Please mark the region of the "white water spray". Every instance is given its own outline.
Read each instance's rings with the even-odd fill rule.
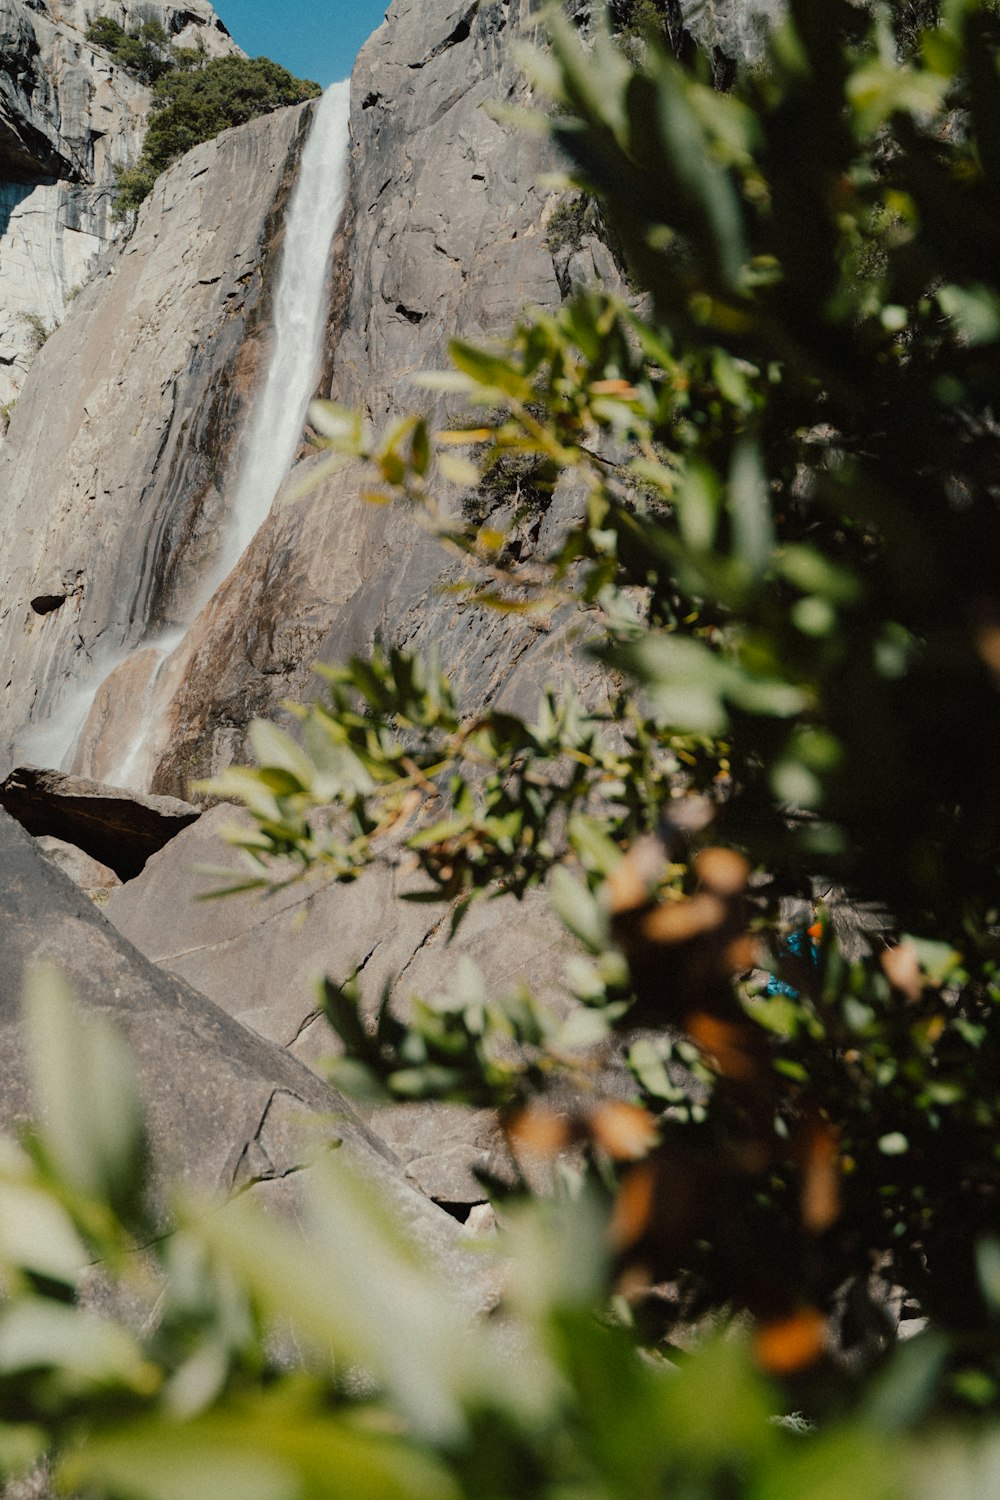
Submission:
[[[334,84],[322,97],[302,156],[297,183],[287,212],[283,255],[273,317],[274,340],[265,384],[254,406],[240,456],[240,477],[233,503],[230,533],[222,567],[228,573],[266,518],[300,441],[309,403],[319,379],[323,354],[329,250],[344,208],[347,188],[349,82]]]
[[[270,357],[265,381],[252,409],[236,459],[237,482],[229,507],[229,519],[216,564],[205,579],[185,627],[139,643],[133,651],[156,649],[160,654],[143,693],[141,721],[114,768],[102,778],[140,791],[146,787],[164,738],[162,714],[177,682],[188,627],[244,552],[269,513],[300,442],[309,404],[321,374],[327,305],[327,274],[331,243],[343,213],[348,185],[349,131],[349,81],[331,86],[319,102],[301,158],[297,179],[286,214],[284,242],[273,311]],[[70,769],[91,708],[109,674],[127,658],[123,651],[95,671],[96,682],[74,688],[59,712],[24,740],[40,763]]]

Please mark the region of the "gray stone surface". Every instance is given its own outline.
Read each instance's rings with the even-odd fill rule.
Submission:
[[[477,1170],[496,1176],[510,1172],[510,1160],[494,1112],[451,1105],[402,1104],[378,1109],[367,1119],[370,1126],[392,1149],[404,1165],[407,1178],[426,1195],[456,1213],[486,1201],[486,1193],[475,1174]]]
[[[115,872],[120,880],[128,880],[140,873],[149,857],[201,815],[199,809],[178,799],[137,794],[59,772],[31,767],[19,767],[0,783],[0,805],[34,836],[49,835],[73,845]]]
[[[445,363],[447,339],[457,331],[475,338],[506,329],[528,304],[555,305],[561,294],[554,260],[545,242],[544,221],[559,195],[539,184],[553,160],[540,140],[490,118],[487,102],[522,103],[527,93],[511,51],[514,40],[531,40],[537,23],[528,0],[457,6],[453,0],[398,0],[359,58],[352,84],[353,171],[346,239],[336,266],[330,388],[336,398],[364,409],[378,424],[428,402],[410,377]],[[253,715],[274,713],[283,699],[313,692],[312,661],[368,648],[375,637],[410,645],[439,643],[474,705],[508,693],[510,702],[530,706],[544,681],[563,679],[574,654],[555,622],[539,627],[440,601],[439,586],[449,575],[446,555],[405,516],[364,502],[366,476],[348,470],[297,504],[280,501],[246,553],[188,633],[183,674],[163,715],[155,789],[183,795],[192,775],[209,775],[245,753],[245,727]]]
[[[93,859],[82,850],[71,844],[49,835],[41,835],[36,838],[36,842],[45,856],[58,866],[90,898],[102,905],[113,889],[121,885],[121,880],[109,867]]]
[[[183,46],[201,45],[210,56],[240,52],[206,0],[142,0],[0,0],[0,409],[16,397],[42,337],[63,321],[71,300],[89,278],[102,251],[122,232],[111,213],[116,170],[134,162],[140,151],[152,96],[150,89],[122,71],[106,53],[86,43],[86,27],[98,16],[108,16],[129,28],[143,19],[159,19],[173,39]]]
[[[731,60],[753,66],[759,63],[765,54],[767,31],[781,20],[787,9],[786,0],[681,0],[680,7],[685,25],[701,48],[710,55],[717,49]]]
[[[194,613],[212,569],[237,434],[265,356],[266,315],[282,211],[309,106],[268,116],[194,150],[159,181],[130,243],[107,257],[35,362],[0,452],[0,654],[11,666],[0,692],[0,774],[25,757],[55,764],[86,716],[74,770],[105,781],[125,774],[165,652]],[[0,1106],[11,1116],[26,1108],[15,1009],[20,967],[30,951],[48,951],[70,969],[87,1002],[121,1015],[149,1084],[155,1140],[189,1172],[229,1185],[263,1179],[276,1199],[290,1192],[299,1104],[317,1118],[331,1098],[313,1070],[330,1041],[315,1016],[311,981],[324,971],[341,980],[359,963],[366,1006],[391,982],[396,1002],[444,988],[460,953],[477,960],[492,991],[520,978],[556,999],[563,937],[542,896],[476,905],[449,947],[447,910],[399,902],[404,877],[389,858],[350,887],[315,881],[270,898],[193,905],[195,863],[220,863],[217,811],[183,832],[108,902],[117,935],[14,826],[0,816],[0,902],[7,962],[0,970],[0,1020],[10,1044],[0,1056]],[[570,287],[617,275],[604,247],[592,237],[554,256],[544,230],[560,195],[543,183],[554,162],[544,142],[492,117],[486,104],[527,101],[511,42],[535,38],[539,10],[533,0],[394,0],[386,21],[362,52],[353,78],[351,205],[333,257],[326,391],[382,424],[416,407],[445,416],[411,378],[445,363],[448,337],[503,333],[528,305],[555,306]],[[587,696],[601,695],[600,674],[582,662],[570,614],[528,623],[441,596],[455,569],[406,513],[365,503],[367,476],[348,468],[295,504],[290,496],[316,459],[301,460],[253,543],[190,625],[183,650],[158,684],[156,791],[186,796],[191,782],[244,757],[249,720],[316,690],[310,663],[369,650],[373,642],[439,649],[470,707],[493,702],[530,715],[543,685],[574,680]],[[405,1169],[355,1120],[350,1144],[443,1253],[453,1243],[423,1193],[453,1204],[473,1202],[472,1167],[493,1162],[497,1142],[488,1118],[421,1111],[374,1121],[405,1155]],[[737,9],[707,2],[686,11],[706,46],[728,46]],[[525,543],[545,546],[577,504],[568,487],[525,526]],[[21,27],[54,13],[55,1],[0,0],[0,14]],[[95,0],[61,7],[83,25]]]
[[[57,765],[89,709],[102,676],[147,634],[154,638],[185,616],[204,570],[211,568],[224,514],[223,492],[266,332],[268,276],[285,193],[310,106],[271,113],[196,148],[160,178],[143,209],[136,234],[76,299],[65,322],[44,346],[18,403],[0,458],[4,524],[0,541],[0,654],[13,665],[0,692],[6,743],[0,746],[0,773],[19,761]],[[144,722],[143,684],[160,660],[151,647],[131,659],[120,696],[94,706],[93,749],[80,769],[98,780],[115,780],[115,766]],[[12,736],[27,750],[12,755]]]
[[[332,1054],[334,1037],[317,1010],[315,984],[325,973],[342,982],[357,968],[363,1005],[373,1015],[387,983],[401,1007],[411,995],[433,996],[446,989],[456,961],[464,955],[478,964],[492,993],[499,993],[522,979],[554,1006],[566,1003],[559,981],[569,942],[542,893],[531,893],[521,904],[512,899],[475,903],[451,942],[448,905],[400,901],[400,889],[413,889],[413,877],[402,874],[388,849],[385,860],[346,885],[319,876],[265,896],[251,892],[213,902],[196,899],[221,881],[203,870],[237,866],[234,852],[222,842],[219,830],[234,819],[234,808],[213,808],[151,859],[142,875],[113,893],[106,914],[124,936],[157,964],[191,983],[248,1026],[314,1064]]]
[[[20,826],[0,811],[0,1040],[0,1128],[9,1130],[31,1117],[31,1107],[20,1012],[24,967],[34,959],[51,959],[65,972],[81,1005],[111,1019],[124,1033],[133,1055],[146,1104],[157,1183],[179,1182],[224,1192],[257,1181],[279,1185],[326,1143],[339,1138],[359,1172],[386,1194],[415,1238],[452,1268],[473,1300],[484,1294],[491,1272],[474,1264],[459,1250],[455,1223],[405,1180],[399,1164],[343,1101],[292,1056],[246,1029],[189,986],[158,969],[125,941],[62,872],[53,867]]]

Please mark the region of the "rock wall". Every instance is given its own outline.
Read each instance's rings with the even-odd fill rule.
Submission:
[[[283,206],[310,106],[270,114],[197,147],[157,182],[134,236],[75,301],[65,322],[45,345],[15,411],[0,461],[4,516],[0,563],[4,584],[0,613],[0,650],[14,666],[0,695],[8,743],[49,764],[59,759],[55,748],[31,739],[32,730],[56,711],[55,740],[65,739],[101,675],[146,633],[168,627],[183,615],[185,596],[214,555],[230,458],[259,356],[259,341],[267,325],[266,281],[278,241]]]
[[[126,27],[156,18],[179,45],[202,45],[209,56],[240,52],[206,0],[128,0],[0,0],[0,410],[13,402],[42,343],[65,316],[68,305],[88,279],[100,255],[120,231],[110,214],[116,171],[134,161],[140,152],[151,99],[151,90],[116,67],[108,55],[86,42],[86,28],[96,16],[109,16]]]
[[[554,164],[541,141],[495,121],[484,107],[488,101],[523,102],[526,93],[511,43],[534,36],[537,18],[530,1],[398,0],[357,61],[352,83],[353,174],[336,315],[331,330],[331,393],[381,423],[428,402],[410,377],[445,363],[447,339],[457,332],[473,337],[507,329],[527,305],[555,305],[561,294],[556,265],[545,239],[545,218],[558,197],[539,183]],[[183,678],[164,716],[162,748],[153,784],[159,788],[186,786],[191,777],[213,773],[242,754],[247,721],[313,689],[312,661],[368,648],[375,636],[406,644],[421,627],[443,642],[448,663],[482,699],[498,691],[515,659],[522,659],[521,688],[530,681],[523,654],[544,655],[550,639],[527,627],[442,605],[437,592],[448,561],[407,517],[364,502],[361,477],[347,471],[295,505],[279,502],[238,565],[189,633]],[[535,674],[534,685],[563,669],[550,663]]]
[[[402,513],[365,504],[362,475],[346,470],[294,504],[290,496],[316,460],[302,457],[253,543],[186,630],[218,543],[235,446],[266,352],[267,318],[282,212],[311,105],[268,116],[196,149],[159,180],[131,241],[109,254],[34,363],[0,454],[0,657],[10,665],[0,684],[0,775],[20,760],[58,764],[87,713],[74,769],[97,779],[116,779],[139,730],[152,729],[152,788],[177,793],[243,755],[248,721],[312,690],[311,663],[368,649],[376,638],[406,646],[436,644],[471,702],[495,701],[529,712],[543,683],[585,673],[563,620],[529,624],[441,598],[448,560]],[[236,1126],[197,1125],[213,1149],[203,1154],[167,1091],[154,1101],[159,1135],[177,1138],[229,1185],[251,1177],[280,1179],[290,1166],[271,1102],[291,1096],[312,1109],[328,1098],[312,1072],[331,1043],[318,1019],[310,981],[323,970],[342,980],[360,964],[363,999],[371,1006],[388,983],[400,999],[444,988],[458,951],[478,962],[492,991],[520,977],[557,1004],[565,938],[540,892],[514,912],[511,899],[477,905],[449,949],[446,907],[400,903],[402,872],[374,868],[348,889],[320,880],[263,905],[253,898],[197,907],[195,863],[219,864],[220,808],[185,830],[110,898],[106,910],[125,940],[89,917],[81,896],[66,919],[66,881],[0,816],[0,846],[14,873],[0,910],[17,915],[18,964],[38,944],[75,970],[89,1003],[100,1004],[102,978],[135,977],[134,1035],[150,1074],[171,1051],[180,1014],[187,1032],[225,1038],[220,1074],[229,1090],[232,1055],[253,1054],[246,1121],[241,1087],[232,1087]],[[493,119],[485,104],[524,102],[525,88],[510,43],[535,35],[535,0],[394,0],[386,22],[363,50],[353,77],[351,203],[334,251],[326,391],[381,423],[429,402],[411,377],[443,363],[451,334],[478,338],[506,330],[527,305],[555,306],[569,286],[597,277],[614,286],[617,272],[604,246],[589,236],[570,251],[549,247],[545,225],[560,196],[542,184],[553,162],[542,142]],[[402,1196],[435,1242],[450,1243],[423,1199],[406,1200],[407,1182],[462,1216],[479,1191],[469,1169],[496,1166],[497,1143],[489,1120],[434,1114],[371,1121],[406,1159]],[[695,6],[704,44],[724,48],[744,10],[720,3]],[[543,546],[575,501],[561,492],[534,521],[529,541]],[[373,1174],[398,1169],[360,1125],[351,1134]],[[46,24],[84,25],[95,4],[45,5]],[[24,1087],[12,1041],[7,1115],[22,1110]],[[16,975],[0,988],[0,1027],[16,1006]],[[0,13],[28,26],[27,0],[0,0]],[[156,723],[148,724],[147,692],[156,678]],[[182,644],[164,659],[165,636],[183,632]],[[209,12],[193,0],[174,19]]]
[[[368,649],[374,639],[439,646],[475,702],[503,696],[523,709],[547,679],[563,678],[573,657],[557,618],[545,630],[439,599],[447,560],[404,516],[363,502],[361,476],[343,473],[294,506],[281,501],[165,666],[146,646],[152,633],[185,625],[222,516],[222,482],[250,373],[255,367],[242,280],[259,289],[254,262],[272,200],[277,125],[257,123],[219,147],[201,148],[167,175],[126,253],[113,263],[46,348],[11,430],[0,474],[14,516],[46,494],[45,515],[8,547],[0,645],[16,665],[5,691],[6,743],[0,761],[54,760],[69,719],[89,706],[97,680],[104,679],[73,769],[99,779],[122,778],[183,797],[190,783],[243,755],[248,721],[312,690],[311,663]],[[379,424],[428,402],[411,377],[445,362],[447,339],[456,332],[475,339],[508,328],[527,306],[555,306],[569,285],[597,277],[615,285],[616,269],[603,245],[589,237],[570,258],[547,244],[546,222],[560,195],[541,184],[554,162],[545,143],[491,117],[486,104],[524,102],[526,90],[511,44],[537,36],[536,0],[398,0],[361,53],[352,81],[352,179],[348,217],[336,249],[328,389]],[[748,48],[776,1],[695,0],[687,17],[706,45]],[[142,765],[123,771],[123,756],[155,671],[157,707]],[[534,521],[528,542],[544,541],[572,501],[565,496]],[[218,221],[213,209],[245,193],[249,212],[236,225]],[[66,604],[39,617],[29,601],[63,597]],[[47,739],[34,732],[58,708],[61,728]],[[52,420],[52,389],[68,393]]]

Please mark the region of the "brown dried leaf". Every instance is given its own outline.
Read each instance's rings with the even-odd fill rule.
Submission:
[[[520,1111],[506,1123],[506,1133],[510,1147],[515,1157],[552,1158],[569,1145],[574,1137],[573,1125],[568,1116],[543,1105],[533,1104]]]
[[[783,1375],[795,1373],[815,1363],[823,1353],[827,1325],[824,1316],[814,1307],[804,1307],[784,1319],[762,1323],[755,1333],[754,1352],[758,1365],[768,1374]]]
[[[622,1179],[609,1224],[609,1241],[614,1252],[621,1252],[640,1240],[650,1227],[655,1203],[656,1171],[653,1162],[644,1162],[630,1169]]]
[[[923,980],[917,951],[906,941],[884,951],[881,956],[881,965],[892,987],[911,1001],[919,1000],[923,990]]]
[[[720,847],[712,847],[701,851],[694,860],[694,871],[703,889],[720,897],[734,897],[745,891],[750,875],[750,866],[745,857],[734,850]]]
[[[730,973],[740,974],[763,965],[764,959],[762,951],[757,939],[748,933],[740,936],[727,945],[724,956],[725,966]]]
[[[656,1122],[648,1111],[636,1105],[620,1101],[605,1101],[590,1110],[588,1123],[592,1140],[613,1159],[619,1161],[638,1160],[645,1156],[656,1143],[658,1136]]]
[[[649,901],[651,892],[662,876],[665,864],[665,854],[662,844],[652,836],[637,839],[607,878],[603,890],[609,913],[613,916],[639,909]]]
[[[756,1030],[748,1023],[735,1023],[723,1020],[706,1012],[694,1012],[685,1018],[685,1029],[713,1067],[722,1076],[740,1082],[749,1082],[759,1074],[759,1062],[755,1045],[758,1040]]]
[[[839,1137],[836,1128],[827,1121],[814,1121],[805,1129],[802,1145],[802,1175],[800,1203],[803,1224],[807,1230],[817,1234],[822,1233],[838,1219],[841,1211]]]
[[[642,919],[640,930],[642,938],[653,944],[667,946],[688,942],[716,931],[724,925],[728,914],[726,905],[719,897],[705,892],[684,900],[661,903]]]

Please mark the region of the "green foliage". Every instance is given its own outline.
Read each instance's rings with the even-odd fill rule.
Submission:
[[[152,189],[158,174],[151,166],[142,164],[141,159],[139,164],[133,167],[120,169],[117,174],[114,213],[116,219],[121,220],[135,214]]]
[[[154,103],[142,159],[158,172],[195,145],[232,126],[242,124],[264,113],[320,96],[318,84],[297,79],[279,65],[265,58],[247,59],[228,57],[212,60],[196,72],[172,72],[159,80],[154,90]]]
[[[491,710],[466,714],[440,666],[394,649],[329,670],[326,700],[301,712],[301,738],[256,726],[257,769],[232,768],[212,789],[250,807],[242,887],[268,887],[322,869],[348,881],[374,860],[407,858],[423,873],[414,898],[451,901],[454,926],[471,900],[545,887],[578,948],[566,976],[582,1006],[566,1021],[520,990],[494,998],[468,963],[446,994],[365,1014],[356,979],[323,985],[321,1001],[344,1046],[336,1078],[370,1097],[447,1097],[500,1105],[518,1162],[574,1147],[543,1203],[519,1180],[494,1190],[508,1231],[504,1311],[470,1336],[433,1275],[394,1239],[333,1157],[314,1169],[306,1240],[256,1216],[246,1198],[159,1241],[144,1206],[142,1129],[118,1049],[100,1029],[80,1036],[62,1000],[32,1027],[44,1125],[0,1181],[25,1207],[0,1219],[9,1294],[0,1318],[0,1456],[60,1448],[63,1481],[97,1495],[172,1496],[209,1483],[213,1493],[586,1497],[959,1497],[988,1491],[1000,1465],[1000,1167],[998,1133],[1000,605],[997,493],[1000,312],[1000,27],[993,7],[952,0],[932,31],[830,1],[794,0],[768,66],[723,96],[652,38],[628,56],[600,27],[586,43],[558,15],[538,79],[556,106],[546,125],[611,222],[647,301],[644,311],[594,292],[522,324],[502,347],[451,346],[452,369],[428,382],[483,417],[440,433],[413,417],[377,440],[352,413],[321,403],[313,417],[329,451],[313,478],[352,458],[370,466],[369,498],[404,502],[467,564],[466,599],[527,618],[577,615],[591,651],[609,669],[607,702],[585,709],[568,693],[545,695],[533,721]],[[497,524],[456,524],[459,497],[504,463],[537,465],[576,496],[575,516],[548,556],[515,555]],[[125,1269],[130,1234],[152,1246],[166,1276],[161,1324],[142,1340],[70,1304],[80,1252]],[[850,951],[838,934],[836,887],[880,909],[882,932]],[[276,1323],[313,1350],[305,1371],[282,1371],[267,1338]],[[609,1054],[628,1060],[632,1099],[602,1094]],[[894,1349],[893,1301],[927,1320],[917,1336]]]
[[[473,993],[423,1002],[404,1025],[385,1006],[374,1038],[336,986],[327,1005],[363,1087],[521,1102],[550,1084],[555,1051],[579,1077],[595,1038],[620,1037],[659,1143],[642,1164],[610,1168],[623,1284],[680,1284],[688,1310],[746,1308],[758,1321],[765,1365],[796,1377],[796,1403],[821,1416],[879,1364],[891,1329],[879,1304],[892,1288],[930,1319],[925,1397],[940,1407],[1000,1404],[1000,1355],[981,1266],[1000,1236],[997,1095],[1000,791],[992,761],[1000,736],[998,442],[1000,28],[992,10],[957,2],[907,52],[880,14],[801,1],[776,37],[770,66],[723,96],[653,40],[630,62],[600,27],[586,45],[558,14],[536,78],[555,104],[547,126],[617,233],[649,311],[591,292],[522,325],[503,348],[452,343],[453,370],[429,382],[490,416],[435,436],[414,419],[377,441],[335,408],[316,411],[335,464],[348,454],[372,465],[372,498],[402,497],[469,563],[468,600],[527,615],[582,605],[592,649],[613,672],[607,705],[583,715],[569,698],[547,700],[538,726],[491,713],[463,717],[440,673],[398,653],[336,671],[330,702],[304,713],[304,750],[289,744],[259,772],[230,773],[220,791],[275,799],[244,846],[260,880],[273,854],[353,878],[392,828],[439,894],[457,901],[549,881],[560,913],[588,950],[571,975],[589,1018],[575,1049],[538,1010]],[[579,516],[550,556],[512,559],[494,526],[456,527],[441,490],[467,487],[504,458],[539,463],[579,494]],[[837,888],[882,910],[883,934],[849,959],[816,892]],[[328,743],[352,752],[342,844],[331,855],[321,834]],[[637,1293],[644,1336],[668,1335],[675,1311]],[[601,1175],[600,1141],[589,1116],[572,1125]],[[820,1355],[825,1342],[854,1352],[837,1375]],[[513,1026],[523,1062],[494,1071]],[[781,920],[788,896],[805,916]]]
[[[282,107],[317,97],[322,92],[317,84],[294,78],[287,70],[266,58],[248,59],[229,57],[207,60],[174,51],[172,65],[157,75],[154,84],[154,99],[143,149],[137,164],[119,174],[116,212],[120,218],[137,210],[161,172],[185,152],[225,130]]]
[[[554,255],[566,250],[572,251],[579,248],[586,233],[599,233],[599,218],[596,204],[589,194],[572,194],[559,202],[547,219],[545,229],[545,241],[547,247]]]
[[[54,331],[58,324],[49,325],[40,314],[36,313],[21,314],[21,320],[28,329],[29,345],[32,354],[39,353]]]
[[[505,1270],[499,1310],[475,1329],[441,1272],[394,1227],[385,1207],[336,1151],[325,1151],[299,1178],[304,1228],[265,1212],[245,1193],[221,1208],[181,1197],[174,1231],[164,1236],[150,1199],[143,1122],[130,1065],[117,1038],[100,1019],[76,1011],[54,971],[44,969],[31,979],[29,1049],[41,1122],[25,1148],[0,1139],[0,1476],[14,1479],[45,1457],[59,1490],[100,1500],[168,1500],[194,1494],[257,1500],[611,1500],[680,1493],[704,1500],[851,1494],[861,1500],[964,1500],[955,1457],[992,1476],[997,1452],[989,1436],[959,1448],[957,1433],[923,1433],[907,1447],[899,1431],[918,1416],[932,1350],[907,1350],[889,1401],[882,1385],[860,1410],[827,1433],[781,1416],[782,1394],[756,1372],[745,1336],[707,1339],[698,1354],[675,1365],[640,1353],[620,1320],[597,1316],[606,1263],[600,1202],[580,1186],[559,1201],[510,1209],[500,1242]],[[104,1268],[102,1310],[86,1310],[75,1300],[97,1258]],[[297,1368],[286,1357],[290,1337],[306,1354]]]
[[[171,69],[178,65],[178,55],[161,23],[155,20],[143,21],[133,32],[126,31],[118,22],[108,17],[98,17],[87,27],[86,38],[91,44],[109,52],[116,64],[129,74],[145,84],[153,84]]]

